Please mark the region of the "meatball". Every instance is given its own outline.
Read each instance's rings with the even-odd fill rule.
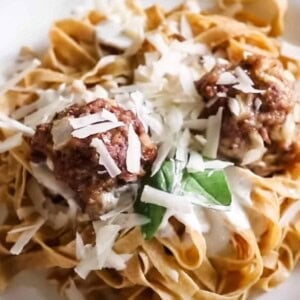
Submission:
[[[126,183],[133,182],[139,179],[151,165],[156,156],[157,149],[146,132],[141,122],[132,111],[123,109],[111,100],[99,99],[85,105],[74,104],[58,114],[51,123],[42,124],[37,127],[35,135],[31,138],[31,160],[35,163],[42,163],[50,160],[53,165],[53,171],[57,179],[66,183],[78,195],[78,199],[83,206],[94,215],[100,213],[104,212],[107,208],[102,198],[105,193]],[[124,126],[119,127],[100,133],[94,134],[84,138],[76,138],[70,135],[69,139],[63,146],[58,149],[54,146],[52,129],[57,122],[70,117],[75,119],[81,117],[103,111],[104,109],[113,114],[119,121],[124,123]],[[130,123],[140,141],[141,145],[141,168],[138,174],[134,174],[129,172],[126,167],[126,159],[128,144],[128,132]],[[98,138],[102,140],[108,152],[120,170],[120,174],[112,178],[104,166],[99,163],[99,155],[95,148],[90,145],[93,138]]]
[[[295,93],[293,76],[284,69],[281,63],[277,59],[254,55],[248,57],[237,65],[226,64],[218,65],[212,70],[195,83],[198,92],[207,104],[201,116],[206,117],[216,114],[219,108],[223,108],[222,126],[218,154],[221,158],[228,159],[238,164],[246,165],[259,175],[268,175],[286,169],[287,165],[300,159],[300,147],[298,141],[298,130],[293,113],[296,105],[298,105]],[[238,82],[224,83],[219,79],[225,72],[227,76],[234,75]],[[252,161],[245,157],[259,147],[262,151],[259,160],[256,156]],[[246,90],[236,85],[240,83],[237,72],[239,72],[251,89]]]

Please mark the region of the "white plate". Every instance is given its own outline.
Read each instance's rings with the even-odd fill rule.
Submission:
[[[84,2],[87,6],[91,5],[92,0],[53,0],[49,1],[33,0],[0,0],[0,35],[1,39],[0,50],[0,70],[7,68],[9,63],[17,54],[21,46],[26,45],[35,48],[46,47],[47,33],[52,21],[70,15],[71,9]],[[54,287],[49,285],[41,272],[25,272],[16,277],[12,284],[3,295],[0,296],[0,300],[16,300],[20,299],[43,300],[58,300],[62,299],[57,293]],[[288,281],[269,293],[254,298],[261,300],[296,300],[300,299],[300,268],[298,268]],[[300,44],[300,35],[297,31],[299,22],[298,20],[300,13],[300,0],[290,0],[290,6],[287,21],[285,36],[291,42]],[[181,0],[159,0],[158,2],[167,7],[175,6]],[[149,5],[155,1],[152,0],[141,0],[145,5]],[[201,0],[206,6],[212,4],[212,0]]]

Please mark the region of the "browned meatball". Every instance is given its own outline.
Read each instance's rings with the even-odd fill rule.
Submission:
[[[271,58],[253,55],[244,60],[238,65],[225,64],[216,66],[213,70],[205,75],[196,83],[196,87],[199,93],[203,98],[205,102],[211,101],[212,105],[205,108],[202,114],[203,118],[217,113],[220,106],[224,108],[222,121],[221,136],[218,153],[220,157],[234,161],[235,163],[242,164],[246,153],[251,149],[255,149],[255,143],[254,139],[259,137],[266,149],[260,160],[249,163],[248,166],[256,172],[262,175],[267,175],[286,168],[288,164],[300,159],[300,148],[297,139],[298,134],[297,126],[292,115],[297,101],[294,88],[294,81],[291,75],[286,72],[281,64],[278,60]],[[220,77],[224,72],[234,74],[239,66],[253,82],[252,87],[263,92],[243,92],[237,88],[235,88],[235,84],[217,84]],[[242,109],[236,114],[230,106],[232,101],[239,104]],[[290,130],[287,122],[291,123]],[[292,135],[292,139],[286,135]]]
[[[71,106],[64,111],[57,114],[53,122],[39,125],[31,141],[31,160],[36,163],[44,162],[49,158],[53,163],[53,170],[57,179],[63,181],[73,190],[77,193],[79,199],[84,206],[88,204],[88,209],[97,207],[100,212],[105,210],[105,205],[101,199],[103,192],[109,191],[113,188],[129,182],[133,182],[145,174],[145,170],[151,165],[156,156],[156,147],[146,132],[141,122],[132,111],[123,109],[112,101],[100,99],[85,105],[80,105],[76,104]],[[51,131],[53,126],[53,123],[66,117],[71,117],[76,118],[102,111],[104,108],[115,115],[119,121],[123,122],[125,125],[105,132],[92,135],[82,139],[71,137],[67,144],[58,150],[53,148],[53,140]],[[131,123],[140,140],[142,153],[141,160],[141,169],[138,174],[134,174],[127,171],[126,164],[126,158],[128,143],[128,131],[129,125]],[[102,140],[106,147],[110,155],[116,163],[121,172],[118,176],[111,178],[104,166],[99,164],[99,155],[94,147],[89,146],[93,138],[98,138]]]

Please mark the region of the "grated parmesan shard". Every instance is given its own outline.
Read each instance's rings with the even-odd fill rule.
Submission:
[[[41,63],[38,59],[33,59],[33,60],[28,62],[28,61],[23,63],[23,64],[21,67],[21,71],[9,80],[3,85],[0,88],[0,96],[5,94],[8,91],[17,85],[20,81],[24,79],[24,77],[28,74],[33,70],[38,67]]]
[[[0,153],[3,153],[13,149],[21,145],[23,141],[22,133],[18,133],[16,134],[11,136],[0,142]]]
[[[35,131],[31,128],[18,121],[15,120],[9,117],[3,113],[0,113],[0,128],[17,131],[23,133],[24,135],[31,136],[33,135]]]
[[[99,221],[93,223],[93,225],[96,235],[96,241],[97,263],[97,269],[102,269],[105,265],[105,263],[112,251],[112,248],[115,240],[120,230],[120,226],[118,225],[104,225]]]
[[[79,129],[85,127],[89,125],[106,121],[109,121],[117,123],[118,121],[116,115],[112,113],[105,109],[101,111],[93,114],[88,114],[84,116],[78,118],[70,117],[68,120],[73,129]]]
[[[99,155],[99,164],[103,165],[109,174],[113,179],[115,177],[121,173],[121,171],[116,163],[111,156],[102,140],[95,138],[93,138],[91,143],[91,147],[94,147]]]
[[[46,221],[42,218],[39,218],[35,223],[35,224],[27,228],[26,227],[22,233],[21,233],[16,242],[10,250],[10,253],[14,255],[19,255],[22,251],[24,247],[28,244],[31,238],[33,238],[36,233],[41,227],[45,222]]]
[[[143,190],[142,196],[141,197],[141,201],[147,203],[155,204],[164,207],[183,213],[191,213],[192,211],[192,207],[191,203],[187,197],[175,195],[156,189],[150,186],[146,185]]]
[[[83,139],[92,135],[106,132],[113,129],[123,126],[124,126],[124,123],[122,122],[102,122],[104,123],[93,124],[79,129],[72,132],[72,136],[76,138]]]
[[[215,116],[210,116],[208,119],[206,134],[207,143],[205,145],[203,149],[203,155],[210,158],[216,158],[217,156],[218,149],[220,140],[221,129],[222,119],[223,108],[220,108]]]
[[[65,146],[69,141],[72,137],[71,135],[72,131],[72,128],[69,119],[65,118],[62,119],[57,121],[53,122],[52,130],[51,131],[53,142],[53,147],[56,151],[57,150]]]
[[[140,140],[133,127],[131,123],[129,126],[128,133],[128,144],[126,156],[126,164],[127,170],[131,173],[133,173],[140,174],[142,153],[141,144]]]

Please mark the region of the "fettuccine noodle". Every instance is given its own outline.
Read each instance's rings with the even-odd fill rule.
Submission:
[[[286,280],[298,262],[300,255],[300,208],[298,204],[300,197],[300,163],[289,167],[283,173],[266,179],[247,171],[252,183],[251,197],[252,205],[244,209],[251,225],[249,229],[229,226],[229,249],[212,254],[207,244],[208,234],[196,230],[173,216],[168,221],[169,234],[158,235],[149,241],[144,239],[139,226],[121,233],[112,247],[117,254],[130,254],[125,268],[119,271],[107,268],[92,271],[84,281],[73,271],[80,261],[76,255],[76,233],[80,233],[85,244],[93,244],[95,239],[92,224],[80,212],[75,219],[69,218],[65,207],[55,203],[49,206],[49,221],[41,221],[43,210],[39,210],[30,195],[29,187],[39,187],[39,183],[34,179],[30,163],[28,138],[25,138],[20,146],[0,155],[0,199],[1,203],[0,246],[0,291],[4,290],[15,275],[24,270],[44,269],[49,271],[49,279],[57,284],[63,294],[73,283],[86,299],[147,299],[208,299],[221,300],[246,299],[253,290],[269,290]],[[129,49],[122,51],[97,43],[96,27],[106,18],[105,12],[95,9],[82,18],[70,18],[55,22],[50,30],[48,51],[40,55],[23,48],[21,59],[38,58],[42,64],[26,74],[19,84],[0,95],[1,112],[14,115],[16,109],[37,100],[40,92],[47,89],[58,90],[62,84],[76,91],[82,88],[73,84],[76,79],[91,88],[98,85],[108,90],[135,83],[135,69],[144,62],[144,54],[154,51],[154,47],[141,35]],[[205,44],[211,49],[223,52],[231,63],[241,61],[244,51],[277,58],[297,77],[299,73],[298,61],[281,56],[279,43],[274,37],[282,33],[285,8],[284,1],[220,1],[216,14],[191,12],[186,3],[168,14],[158,5],[143,10],[134,1],[128,0],[126,5],[133,15],[146,18],[146,32],[158,33],[168,41],[180,39],[170,28],[170,24],[179,24],[184,16],[191,28],[195,41]],[[12,255],[11,250],[22,234],[26,225],[37,229],[33,236],[19,255]],[[1,135],[3,139],[13,134],[9,129],[3,129]],[[64,214],[57,225],[59,212]],[[292,215],[288,210],[297,210]]]

